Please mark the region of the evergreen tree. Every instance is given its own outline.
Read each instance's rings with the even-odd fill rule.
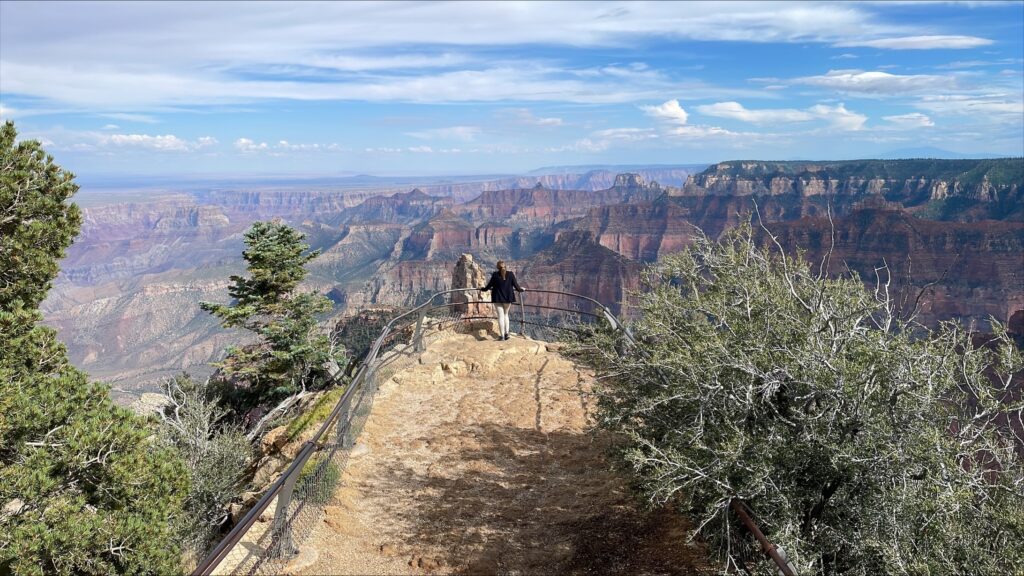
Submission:
[[[255,333],[259,338],[255,344],[229,349],[227,357],[219,365],[223,379],[233,384],[225,400],[241,409],[277,400],[305,389],[312,389],[325,384],[324,366],[332,360],[330,343],[326,335],[317,332],[316,315],[330,310],[331,302],[322,295],[298,291],[298,286],[308,273],[304,265],[317,256],[318,252],[308,252],[301,233],[280,222],[257,222],[243,235],[247,249],[243,251],[250,277],[231,276],[230,296],[235,300],[229,305],[203,302],[200,307],[220,318],[224,327],[242,327]]]
[[[58,167],[35,141],[17,142],[14,124],[8,121],[0,130],[0,573],[34,574],[169,573],[180,570],[180,556],[168,522],[177,515],[188,484],[182,464],[169,449],[159,447],[143,418],[113,404],[106,387],[89,382],[84,374],[69,364],[65,351],[52,330],[41,325],[38,308],[58,270],[58,261],[79,230],[79,210],[66,200],[77,190],[72,174]]]

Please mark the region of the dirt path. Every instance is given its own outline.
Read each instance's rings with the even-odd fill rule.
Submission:
[[[453,334],[431,344],[417,364],[383,385],[331,505],[309,541],[317,549],[317,560],[303,574],[692,574],[707,571],[703,551],[685,543],[686,520],[670,512],[642,514],[621,478],[609,470],[602,436],[586,432],[594,408],[589,395],[592,377],[538,342],[517,337],[507,342],[492,341],[490,336]]]

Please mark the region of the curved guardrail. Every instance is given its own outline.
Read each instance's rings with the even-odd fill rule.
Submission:
[[[477,292],[477,288],[447,290],[433,294],[421,304],[393,318],[385,325],[356,369],[345,391],[327,418],[313,436],[304,443],[289,466],[233,528],[196,566],[192,576],[219,574],[276,574],[282,572],[319,519],[325,505],[330,502],[355,440],[368,417],[378,385],[403,367],[414,362],[430,338],[461,324],[493,320],[490,302],[454,301],[449,297],[460,293]],[[593,298],[563,291],[529,290],[518,299],[519,333],[540,340],[550,340],[562,331],[577,331],[585,324],[607,322],[611,329],[621,333],[631,349],[643,353],[628,330],[608,307]],[[788,576],[792,574],[788,565],[779,564],[780,571]]]
[[[196,566],[193,575],[279,573],[297,550],[297,545],[311,530],[324,504],[329,502],[348,457],[348,453],[367,418],[378,385],[425,348],[427,338],[458,324],[492,319],[489,302],[451,302],[448,297],[458,293],[477,292],[476,288],[449,290],[433,294],[422,303],[390,320],[376,338],[335,407],[314,435],[304,443],[290,465],[234,527]],[[580,324],[604,320],[617,330],[625,329],[608,307],[589,297],[561,291],[531,290],[518,303],[520,333],[544,339],[561,330],[573,330]],[[525,301],[538,295],[537,302]]]

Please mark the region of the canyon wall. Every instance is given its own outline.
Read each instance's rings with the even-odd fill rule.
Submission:
[[[640,174],[616,175],[607,187],[555,189],[554,185],[580,184],[569,174],[556,175],[539,185],[480,191],[484,183],[452,183],[476,193],[438,195],[428,186],[396,192],[217,190],[167,196],[151,201],[85,208],[82,233],[62,263],[62,272],[43,308],[48,322],[57,327],[74,363],[126,392],[152,389],[158,380],[181,370],[201,371],[229,345],[245,335],[222,330],[197,304],[202,300],[227,302],[227,277],[244,271],[242,233],[257,219],[279,218],[299,229],[320,255],[310,263],[306,288],[327,294],[335,304],[334,316],[349,315],[368,308],[409,306],[449,286],[456,261],[465,252],[488,271],[503,258],[528,289],[576,292],[619,308],[628,305],[643,266],[689,245],[701,232],[713,238],[748,218],[772,231],[787,251],[805,250],[808,258],[818,261],[836,238],[829,272],[836,275],[853,270],[869,281],[883,261],[894,274],[897,288],[908,295],[923,290],[921,319],[929,323],[955,318],[981,325],[989,315],[1005,321],[1024,308],[1024,203],[1017,161],[979,161],[826,163],[727,162],[710,167],[678,189],[655,185]],[[546,305],[568,304],[538,291],[525,297]]]

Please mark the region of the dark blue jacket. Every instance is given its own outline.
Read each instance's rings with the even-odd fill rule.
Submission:
[[[506,271],[506,278],[502,279],[499,272],[495,270],[486,286],[481,289],[483,291],[492,291],[491,300],[494,303],[516,303],[515,291],[522,292],[523,290],[518,284],[514,273],[510,271]]]

